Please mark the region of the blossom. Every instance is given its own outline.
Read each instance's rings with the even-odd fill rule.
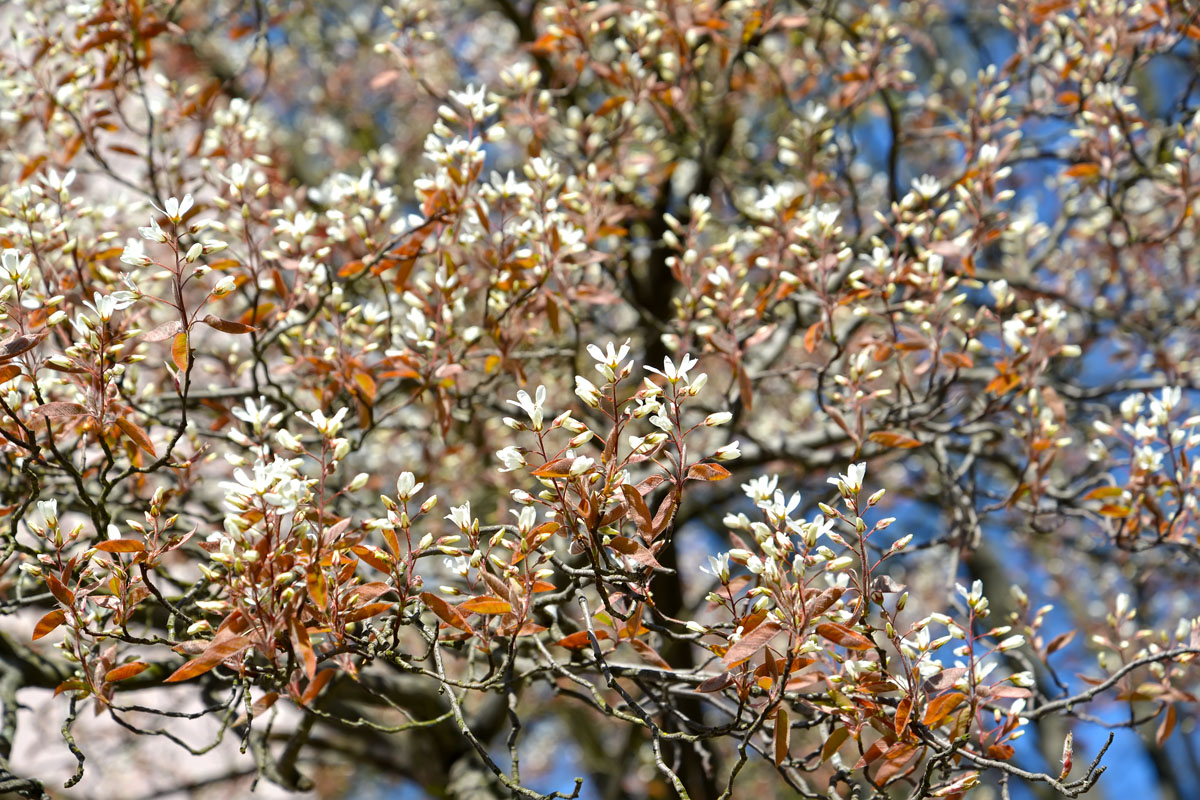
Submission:
[[[669,356],[664,358],[664,367],[661,371],[650,366],[645,367],[646,371],[665,377],[672,385],[681,381],[687,382],[687,373],[698,364],[698,360],[687,354],[683,354],[678,368]]]
[[[613,342],[609,342],[603,352],[596,344],[589,344],[587,350],[590,356],[597,362],[596,369],[601,374],[610,382],[616,382],[618,374],[627,374],[628,367],[623,367],[621,362],[625,360],[630,350],[630,340],[627,339],[618,350]]]
[[[701,565],[699,569],[703,573],[711,575],[723,583],[728,582],[730,574],[730,566],[729,553],[725,552],[712,556],[708,556],[708,565]]]
[[[517,406],[527,413],[530,419],[534,430],[541,430],[544,417],[543,407],[546,399],[546,389],[544,385],[539,385],[535,391],[534,398],[530,398],[529,394],[523,390],[518,391],[516,400],[507,400],[508,404]]]
[[[336,412],[332,417],[328,417],[319,409],[313,411],[310,417],[301,412],[296,412],[296,416],[310,425],[323,435],[329,437],[336,436],[342,426],[342,422],[348,411],[344,406]]]
[[[186,194],[182,200],[175,197],[168,197],[165,202],[163,212],[170,220],[177,223],[181,221],[194,204],[193,198],[190,194]]]
[[[837,486],[844,498],[854,494],[858,494],[861,489],[863,480],[865,476],[866,462],[849,465],[846,473],[840,475],[836,478],[828,478],[827,483]]]
[[[444,518],[453,523],[463,531],[468,530],[472,524],[470,502],[468,501],[460,506],[452,507],[449,514]]]
[[[575,393],[587,406],[594,408],[598,408],[600,404],[601,394],[595,385],[587,379],[580,376],[575,376]]]
[[[408,501],[418,492],[423,488],[424,484],[416,482],[413,472],[404,471],[397,479],[396,484],[397,497],[402,501]]]
[[[517,447],[509,446],[495,452],[495,455],[504,465],[500,472],[510,472],[525,466],[527,461]]]

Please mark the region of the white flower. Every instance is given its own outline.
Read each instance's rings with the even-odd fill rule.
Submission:
[[[776,474],[769,476],[762,476],[752,479],[747,483],[741,485],[743,492],[752,500],[756,503],[769,500],[777,487],[779,478]]]
[[[44,501],[37,501],[37,509],[44,521],[45,525],[51,528],[58,524],[58,506],[56,498]]]
[[[732,419],[732,413],[728,412],[714,412],[706,417],[702,424],[707,427],[714,427],[726,424]]]
[[[723,583],[728,582],[730,573],[729,559],[729,555],[727,552],[708,557],[708,565],[701,565],[699,569],[703,573],[711,575],[719,580]]]
[[[496,452],[496,456],[504,465],[500,472],[510,472],[525,466],[526,460],[517,447],[510,446],[502,449]]]
[[[596,344],[589,344],[587,348],[589,355],[597,362],[596,369],[610,382],[617,380],[618,374],[624,375],[628,373],[628,368],[622,366],[621,362],[628,356],[630,349],[630,340],[627,339],[618,350],[612,341],[608,343],[604,352]]]
[[[575,477],[579,476],[589,471],[595,462],[592,458],[580,456],[574,459],[569,470],[570,476]]]
[[[310,417],[301,412],[296,412],[297,417],[309,424],[322,434],[328,437],[335,436],[342,427],[342,421],[349,409],[343,407],[336,412],[333,417],[327,418],[320,409],[313,411]]]
[[[914,179],[911,184],[913,191],[926,200],[932,199],[940,191],[941,187],[939,181],[934,177],[928,174],[923,174],[920,178]]]
[[[847,472],[836,478],[828,478],[827,482],[838,487],[840,493],[845,497],[858,494],[861,489],[866,467],[865,462],[849,465]]]
[[[265,398],[260,397],[259,401],[262,405],[257,405],[250,397],[245,400],[245,408],[234,406],[231,411],[232,415],[238,419],[252,426],[256,433],[261,433],[264,425],[272,426],[278,423],[279,419],[278,415],[273,419],[271,413],[272,407],[265,402]]]
[[[108,322],[115,311],[124,309],[133,304],[136,299],[131,292],[119,291],[109,295],[102,295],[98,293],[94,293],[92,302],[83,301],[85,305],[94,312],[101,321]]]
[[[741,457],[740,442],[736,440],[719,448],[713,454],[714,459],[718,461],[731,461]]]
[[[450,513],[444,518],[449,520],[462,530],[466,531],[472,526],[470,503],[467,502],[460,506],[451,508]]]
[[[664,369],[661,371],[652,367],[645,367],[646,371],[665,377],[670,383],[675,384],[682,380],[687,383],[687,373],[698,364],[698,360],[684,353],[678,368],[669,356],[664,358]]]
[[[587,405],[592,408],[598,408],[600,404],[601,396],[597,387],[588,380],[580,376],[576,376],[575,381],[576,385],[575,390],[576,395]]]
[[[191,195],[186,193],[182,201],[175,197],[169,197],[165,202],[165,207],[163,211],[168,218],[177,223],[181,221],[186,214],[192,207],[194,203]]]
[[[413,472],[404,471],[397,479],[396,484],[397,497],[403,502],[407,502],[418,492],[423,488],[424,484],[416,482]]]
[[[546,399],[546,387],[540,384],[535,391],[534,399],[530,398],[529,394],[523,390],[518,391],[516,400],[508,400],[508,404],[517,406],[526,412],[530,418],[534,431],[541,430],[544,416],[543,406]]]

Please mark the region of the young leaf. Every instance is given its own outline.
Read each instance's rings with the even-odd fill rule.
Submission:
[[[189,348],[188,333],[185,331],[181,331],[175,334],[171,350],[172,358],[177,368],[181,371],[186,371],[189,363]]]
[[[62,609],[55,609],[42,617],[36,625],[32,636],[32,640],[37,640],[47,635],[63,623],[66,618],[66,612]]]
[[[221,332],[231,334],[247,334],[251,333],[256,329],[251,325],[245,324],[238,322],[228,320],[209,314],[204,317],[202,321],[210,327]]]
[[[786,708],[780,707],[775,719],[774,736],[774,763],[778,767],[787,759],[790,742],[790,724]]]
[[[838,623],[826,622],[815,627],[818,634],[834,643],[852,650],[866,650],[871,649],[875,646],[870,639]]]
[[[131,678],[139,674],[149,668],[149,664],[139,661],[129,663],[125,664],[108,671],[105,676],[105,681],[109,683],[113,683]]]
[[[156,458],[157,455],[154,446],[146,432],[136,424],[122,417],[117,419],[116,423],[121,430],[140,448]]]
[[[731,668],[740,664],[751,658],[783,629],[774,621],[765,621],[746,634],[729,648],[723,658],[727,668]]]

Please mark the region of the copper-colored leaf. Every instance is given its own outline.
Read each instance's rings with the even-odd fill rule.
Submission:
[[[641,659],[652,666],[665,670],[672,670],[671,666],[653,647],[646,642],[640,639],[632,639],[628,642],[638,654]]]
[[[901,433],[884,431],[878,431],[870,434],[868,438],[872,441],[886,447],[905,448],[913,448],[921,446],[921,442],[914,438]]]
[[[64,622],[66,618],[66,612],[62,609],[55,609],[42,617],[36,625],[32,636],[32,640],[37,640],[47,635],[54,630]]]
[[[912,709],[912,697],[905,696],[897,705],[893,726],[895,731],[898,736],[902,736],[908,725]]]
[[[97,550],[112,553],[128,553],[141,552],[145,550],[145,544],[139,540],[127,539],[115,539],[102,542],[95,546]]]
[[[826,761],[833,756],[849,737],[850,733],[849,728],[841,727],[835,729],[827,738],[821,750],[821,762]]]
[[[185,331],[180,331],[174,335],[171,351],[172,359],[179,370],[186,371],[189,363],[189,348],[188,333]]]
[[[649,540],[652,536],[652,518],[650,512],[643,496],[636,488],[627,484],[622,484],[621,490],[627,504],[629,513],[643,538]]]
[[[0,367],[0,385],[22,375],[22,367],[17,364],[6,364]]]
[[[341,619],[345,622],[353,622],[379,615],[394,607],[395,603],[385,602],[369,603],[354,609],[342,615]]]
[[[0,343],[0,360],[7,360],[28,351],[34,347],[47,335],[44,332],[39,334],[29,335],[19,334],[12,336]]]
[[[731,668],[740,664],[751,658],[783,629],[774,621],[765,621],[746,634],[729,648],[723,658],[727,667]]]
[[[484,615],[493,615],[511,613],[514,609],[510,602],[491,596],[484,595],[471,598],[457,605],[459,610]]]
[[[531,472],[535,477],[550,478],[562,478],[569,477],[570,473],[570,469],[574,461],[574,458],[559,458],[546,463]]]
[[[869,747],[855,764],[852,769],[856,770],[861,769],[867,766],[884,755],[891,746],[892,743],[885,738],[878,739]]]
[[[1164,715],[1162,720],[1156,730],[1155,741],[1158,747],[1162,748],[1173,731],[1176,723],[1176,712],[1174,704],[1169,704]]]
[[[966,695],[960,692],[951,692],[939,696],[930,701],[925,711],[922,722],[925,726],[933,728],[943,723],[953,710],[966,700]]]
[[[311,678],[309,683],[300,699],[301,705],[310,705],[316,698],[324,687],[329,683],[336,674],[337,671],[333,669],[326,669],[317,673]]]
[[[473,630],[460,612],[440,597],[430,592],[423,592],[420,596],[423,601],[438,617],[451,626],[472,634]]]
[[[186,662],[163,682],[180,682],[200,675],[209,671],[225,660],[242,652],[252,645],[249,637],[238,635],[215,639],[198,657]]]
[[[106,673],[105,678],[106,682],[112,683],[134,677],[149,668],[149,664],[139,661],[135,661],[115,668]]]
[[[815,627],[818,634],[834,643],[852,650],[867,650],[874,647],[873,641],[843,625],[837,623],[827,622]]]
[[[54,597],[61,603],[66,606],[72,606],[75,600],[75,593],[69,589],[56,577],[52,574],[46,574],[45,579],[48,587]]]
[[[776,716],[774,731],[774,762],[777,767],[787,759],[790,743],[790,722],[786,708],[780,707]]]
[[[720,691],[730,686],[734,683],[734,678],[730,672],[724,672],[720,674],[706,679],[696,686],[695,690],[699,692],[708,693]]]
[[[656,568],[661,568],[661,564],[657,560],[654,555],[646,546],[634,539],[622,536],[611,537],[609,544],[615,550],[641,565]]]
[[[718,464],[710,463],[697,463],[690,467],[685,480],[720,481],[730,476],[730,472],[725,468]]]
[[[247,334],[251,333],[256,329],[251,325],[228,320],[210,314],[203,317],[203,322],[214,329],[229,334]]]
[[[176,335],[181,330],[181,323],[177,320],[173,320],[159,325],[154,328],[139,335],[140,340],[148,342],[156,342],[163,341]]]
[[[156,457],[156,451],[147,433],[140,427],[134,423],[122,417],[117,419],[116,424],[137,446],[151,455]]]
[[[565,648],[575,650],[582,649],[590,647],[590,638],[587,630],[583,630],[571,634],[555,642],[556,645]],[[604,630],[595,631],[596,640],[605,640],[610,638],[608,632]]]

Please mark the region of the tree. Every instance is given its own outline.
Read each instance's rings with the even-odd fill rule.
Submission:
[[[1195,172],[1200,166],[1198,9],[1188,2],[1114,0],[878,3],[467,0],[463,1],[21,0],[4,8],[0,85],[0,380],[0,545],[0,790],[35,798],[77,784],[107,796],[251,784],[343,794],[361,770],[445,797],[856,797],[1081,796],[1114,764],[1147,763],[1164,798],[1196,792],[1196,689],[1200,339]],[[40,774],[27,731],[54,718],[75,774]],[[155,763],[117,777],[114,754],[130,747]]]

